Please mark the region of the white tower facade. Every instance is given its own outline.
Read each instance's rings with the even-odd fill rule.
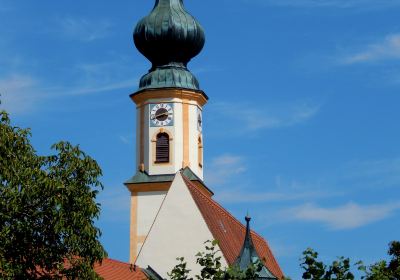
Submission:
[[[141,93],[132,95],[132,99],[136,103],[137,107],[136,141],[137,145],[136,152],[136,160],[139,171],[146,172],[149,176],[157,175],[174,174],[183,168],[189,167],[202,181],[203,177],[203,138],[202,131],[203,123],[202,110],[207,100],[204,94],[199,93],[184,89],[159,89],[157,90],[145,91]]]

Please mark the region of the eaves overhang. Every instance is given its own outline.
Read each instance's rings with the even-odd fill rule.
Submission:
[[[182,88],[170,87],[166,87],[164,88],[154,88],[142,89],[138,91],[131,94],[130,97],[137,105],[142,103],[147,100],[151,99],[168,98],[178,98],[183,99],[194,100],[203,107],[209,99],[209,97],[202,90],[198,90]]]
[[[128,189],[132,189],[131,186],[138,185],[151,184],[155,184],[159,183],[159,184],[172,182],[175,178],[175,174],[152,175],[150,175],[145,171],[138,171],[135,175],[124,183],[124,184]],[[198,183],[210,196],[214,196],[214,192],[206,186],[204,182],[188,167],[180,170],[183,176],[184,176],[189,180]]]

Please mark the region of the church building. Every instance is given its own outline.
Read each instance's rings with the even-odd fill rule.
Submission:
[[[250,229],[250,218],[246,217],[245,226],[214,200],[211,186],[206,186],[203,180],[204,163],[203,158],[204,141],[206,137],[203,133],[203,110],[209,97],[202,91],[196,78],[187,68],[189,61],[200,53],[205,43],[205,35],[203,29],[196,19],[185,10],[183,0],[156,0],[155,6],[148,16],[139,21],[134,31],[134,42],[139,52],[151,62],[151,68],[140,80],[138,90],[129,96],[136,106],[136,169],[132,178],[125,182],[130,194],[130,265],[107,259],[103,264],[96,267],[96,271],[105,279],[145,279],[149,274],[156,275],[161,279],[168,279],[168,274],[177,263],[176,257],[184,257],[193,276],[201,270],[196,263],[196,253],[204,250],[204,242],[208,240],[217,240],[223,266],[236,265],[245,270],[250,263],[259,260],[264,265],[259,274],[259,279],[283,279],[283,274],[266,240]]]

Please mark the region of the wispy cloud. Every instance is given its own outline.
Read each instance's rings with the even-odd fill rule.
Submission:
[[[75,66],[74,69],[75,75],[81,77],[75,82],[80,84],[74,87],[75,90],[70,91],[70,95],[83,95],[102,92],[135,87],[139,79],[135,78],[126,78],[131,76],[131,69],[128,58],[124,57],[117,57],[112,60],[98,63],[81,63]]]
[[[222,183],[216,196],[219,201],[238,204],[247,203],[282,202],[291,202],[300,201],[304,203],[327,199],[344,197],[355,194],[359,195],[360,190],[374,192],[381,189],[400,186],[400,158],[392,158],[390,159],[367,160],[359,161],[354,160],[337,167],[334,171],[324,172],[318,176],[313,175],[311,180],[301,181],[294,179],[286,179],[281,176],[276,176],[275,182],[265,183],[265,186],[258,184],[256,189],[253,184],[246,181],[240,180],[240,176],[235,177],[231,175],[227,177],[233,177],[227,189]],[[247,163],[246,167],[251,170],[253,167]],[[229,164],[226,169],[230,170]],[[210,170],[214,170],[213,166]],[[219,177],[221,181],[223,177]],[[241,165],[243,166],[243,159]]]
[[[2,103],[2,108],[6,109],[9,113],[16,114],[28,114],[33,112],[44,101],[52,99],[57,99],[75,96],[111,92],[119,89],[132,88],[136,83],[136,79],[118,80],[108,83],[100,79],[98,80],[92,80],[85,84],[69,86],[47,84],[40,80],[27,75],[14,74],[1,79],[0,77],[0,91]]]
[[[384,8],[396,6],[400,6],[399,1],[395,0],[257,0],[258,3],[269,5],[286,6],[316,8],[330,7],[335,8],[359,8],[363,9],[380,8]],[[244,0],[248,2],[251,0]]]
[[[337,192],[318,191],[314,191],[288,192],[290,191],[282,192],[258,192],[250,191],[252,192],[232,191],[223,191],[218,193],[217,196],[218,200],[223,202],[230,203],[253,203],[276,202],[297,201],[312,200],[342,195]]]
[[[98,195],[98,200],[101,205],[102,211],[101,219],[109,221],[127,221],[129,215],[130,201],[130,196],[128,191],[124,187],[119,184],[106,186],[104,190]]]
[[[212,160],[210,166],[207,170],[211,172],[204,177],[207,178],[207,183],[211,186],[215,184],[221,185],[232,179],[232,177],[242,173],[246,171],[246,167],[244,163],[244,160],[241,156],[226,154],[217,157]]]
[[[125,79],[127,80],[116,81],[110,84],[107,84],[103,82],[97,80],[97,84],[95,83],[88,85],[77,86],[70,88],[65,88],[61,90],[61,92],[60,96],[62,95],[66,96],[67,95],[84,95],[93,94],[111,91],[127,88],[132,88],[136,83],[137,79]]]
[[[284,211],[283,214],[288,220],[297,220],[301,221],[322,223],[330,229],[336,230],[353,229],[357,228],[382,220],[391,216],[396,210],[400,209],[400,202],[393,203],[388,203],[372,205],[361,205],[354,203],[350,203],[334,208],[326,208],[311,204],[307,204],[289,209]]]
[[[299,251],[299,249],[285,240],[280,239],[278,240],[272,239],[268,239],[268,242],[270,247],[274,253],[274,256],[279,258],[284,257],[298,257]]]
[[[261,108],[255,104],[243,104],[221,103],[217,103],[210,106],[213,115],[221,119],[221,117],[227,120],[225,123],[232,123],[243,128],[243,132],[253,131],[265,129],[270,129],[288,127],[306,122],[318,114],[321,106],[304,103],[292,105],[278,106],[268,107],[264,106]]]
[[[38,86],[39,82],[33,78],[27,75],[20,75],[16,74],[0,79],[0,98],[2,102],[1,107],[5,109],[10,113],[15,114],[28,113],[37,105],[38,101],[46,96],[46,94],[40,90]]]
[[[374,190],[379,189],[400,186],[400,158],[395,157],[393,158],[362,160],[354,160],[347,163],[337,169],[337,171],[329,175],[337,180],[336,184],[344,186],[351,185],[353,190],[366,189]]]
[[[99,94],[111,92],[118,90],[125,89],[133,90],[136,87],[138,79],[132,76],[132,71],[129,58],[121,56],[113,56],[111,60],[95,63],[80,63],[69,67],[67,72],[63,72],[67,78],[63,80],[58,80],[50,79],[46,76],[39,76],[32,74],[25,74],[26,72],[18,70],[24,66],[21,62],[23,59],[16,57],[5,61],[7,72],[3,74],[0,71],[0,93],[4,108],[12,114],[28,114],[39,108],[42,103],[51,100],[57,100],[79,96]]]
[[[346,168],[350,168],[352,176],[353,175],[365,177],[376,176],[380,176],[389,174],[391,175],[396,173],[400,175],[400,158],[391,158],[387,159],[367,160],[360,161],[360,160],[350,162],[346,166]]]
[[[127,145],[132,144],[133,140],[133,136],[131,135],[119,135],[118,138],[122,143]]]
[[[254,183],[248,183],[244,185],[238,185],[238,180],[236,180],[235,185],[228,188],[222,188],[216,195],[217,199],[222,202],[243,204],[244,203],[257,203],[261,204],[267,202],[293,202],[298,201],[305,202],[343,196],[346,192],[338,190],[333,190],[314,178],[312,182],[300,181],[291,179],[287,180],[280,175],[276,175],[275,182],[266,183],[269,181],[264,179],[256,184],[256,189]]]
[[[59,20],[59,25],[61,29],[63,34],[69,38],[86,42],[89,42],[107,37],[110,33],[112,25],[110,21],[106,20],[91,20],[83,18],[78,18],[68,17]]]
[[[385,60],[396,60],[400,59],[400,34],[398,33],[396,34],[392,34],[385,37],[382,41],[369,45],[362,50],[354,53],[343,58],[341,62],[344,64],[351,64],[367,62],[371,62]]]

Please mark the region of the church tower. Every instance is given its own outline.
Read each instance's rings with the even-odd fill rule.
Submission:
[[[198,22],[189,14],[185,11],[182,0],[157,0],[154,8],[151,13],[137,24],[134,33],[134,41],[137,48],[152,64],[151,68],[148,73],[141,78],[138,91],[131,96],[137,107],[137,158],[138,168],[150,175],[174,174],[182,168],[188,167],[201,179],[203,178],[202,133],[202,109],[207,100],[207,96],[200,90],[198,80],[187,68],[188,62],[202,50],[205,40],[204,31]]]
[[[151,68],[140,80],[139,89],[130,96],[136,106],[137,115],[136,132],[136,158],[137,168],[135,176],[125,183],[131,193],[130,263],[134,262],[147,235],[176,173],[183,169],[188,178],[203,187],[206,193],[212,194],[202,182],[203,178],[203,155],[202,112],[208,98],[200,88],[196,77],[188,70],[187,65],[192,58],[199,54],[205,44],[205,37],[203,29],[197,21],[184,9],[183,0],[157,0],[151,13],[140,21],[135,28],[133,36],[136,47],[151,63]]]

